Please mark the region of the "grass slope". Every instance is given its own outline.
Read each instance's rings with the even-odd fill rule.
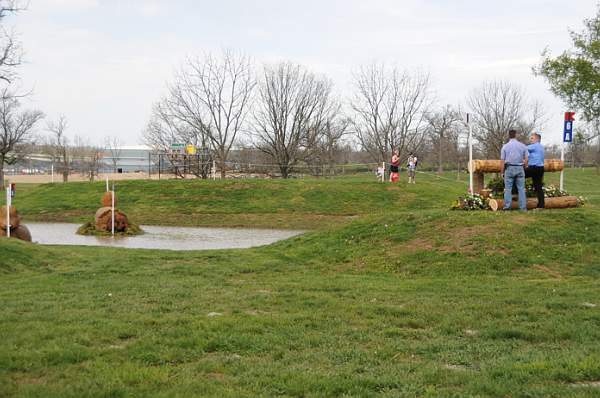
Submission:
[[[124,188],[124,205],[136,198],[136,206],[151,206],[160,194],[169,196],[162,214],[185,214],[181,206],[211,214],[233,212],[289,221],[290,214],[309,217],[316,214],[332,217],[323,229],[263,248],[185,253],[84,247],[45,247],[0,239],[0,396],[54,397],[201,396],[229,397],[250,396],[499,396],[524,397],[569,396],[594,397],[600,392],[600,290],[600,211],[600,178],[590,171],[568,173],[566,187],[575,193],[586,192],[591,204],[586,208],[536,213],[449,212],[446,207],[464,186],[448,180],[421,174],[417,185],[393,187],[358,178],[324,181],[221,182],[211,186],[201,182],[178,182],[202,192],[172,205],[186,191],[173,181],[165,191],[159,185],[146,196]],[[32,187],[19,198],[28,215],[86,207],[97,188],[89,183]],[[62,199],[65,189],[71,190],[70,202]],[[253,191],[265,200],[252,201]],[[387,204],[384,212],[376,209],[379,203]],[[339,216],[356,216],[349,221]]]
[[[417,207],[445,207],[450,197],[458,195],[465,186],[452,180],[440,180],[425,174],[423,184],[429,186],[445,181],[444,189],[449,192],[429,190],[417,202],[416,193],[424,190],[413,186],[391,187],[387,184],[376,184],[374,177],[350,177],[335,179],[269,180],[227,180],[221,181],[181,180],[148,181],[140,180],[119,182],[117,186],[118,207],[128,215],[131,220],[140,224],[207,226],[238,226],[294,228],[307,228],[312,229],[348,221],[362,214],[380,213],[408,205],[412,203]],[[104,182],[84,183],[21,185],[14,203],[27,220],[84,222],[90,219],[100,205],[100,199],[105,188]],[[436,203],[441,199],[444,203]]]

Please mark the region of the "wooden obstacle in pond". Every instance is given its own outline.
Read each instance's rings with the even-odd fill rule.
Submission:
[[[108,232],[112,232],[113,215],[113,211],[112,207],[113,203],[113,195],[112,191],[106,191],[101,200],[102,207],[101,207],[96,211],[94,223],[96,231]],[[125,232],[129,226],[129,222],[126,215],[116,208],[117,202],[117,198],[115,194],[114,203],[115,208],[114,211],[114,232]]]
[[[21,223],[21,218],[17,210],[13,205],[9,207],[10,222],[10,226],[6,226],[6,218],[3,217],[6,213],[6,206],[2,206],[0,209],[0,236],[3,237],[7,236],[7,229],[11,228],[10,229],[10,237],[15,238],[22,240],[31,242],[32,238],[30,232],[26,226]]]
[[[484,175],[487,173],[502,173],[502,160],[472,160],[468,170],[473,172],[473,189],[474,193],[481,193],[485,188],[485,182]],[[561,172],[564,168],[564,161],[557,159],[547,159],[544,163],[544,172]]]

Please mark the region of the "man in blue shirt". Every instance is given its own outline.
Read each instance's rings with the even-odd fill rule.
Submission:
[[[543,181],[544,173],[544,148],[541,143],[541,135],[538,133],[533,133],[530,137],[530,144],[527,146],[529,158],[527,170],[525,170],[526,178],[531,177],[533,182],[533,186],[538,200],[537,208],[544,208],[545,205],[544,200]]]
[[[502,169],[504,170],[504,181],[505,185],[504,198],[504,210],[510,210],[512,203],[512,189],[514,183],[517,187],[519,208],[522,211],[527,211],[525,188],[525,173],[524,168],[527,167],[528,157],[528,152],[527,147],[516,139],[517,134],[516,130],[509,130],[509,142],[504,145],[501,150]]]

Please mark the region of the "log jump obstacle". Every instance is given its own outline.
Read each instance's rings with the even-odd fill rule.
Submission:
[[[502,160],[487,160],[472,160],[469,166],[469,170],[473,175],[473,189],[474,193],[478,193],[483,196],[487,196],[490,192],[486,192],[485,185],[485,174],[490,173],[502,173]],[[579,204],[576,196],[564,196],[562,197],[545,198],[545,208],[562,208],[575,207]],[[564,168],[564,161],[559,159],[547,159],[544,163],[544,172],[561,172]],[[494,211],[503,208],[504,203],[503,199],[489,199],[489,207]],[[537,198],[527,198],[527,209],[534,209],[537,205]],[[518,208],[517,200],[513,200],[510,208]]]

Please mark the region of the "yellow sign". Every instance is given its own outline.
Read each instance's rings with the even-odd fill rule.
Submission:
[[[193,145],[190,144],[186,146],[186,153],[189,155],[195,155],[196,153],[196,147]]]

